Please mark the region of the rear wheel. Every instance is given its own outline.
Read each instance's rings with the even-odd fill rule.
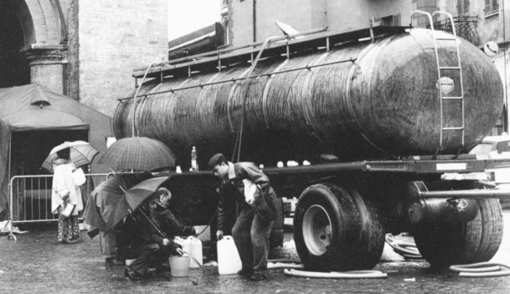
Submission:
[[[485,199],[478,200],[479,210],[477,216],[473,221],[442,224],[427,224],[419,225],[414,228],[413,233],[417,247],[424,258],[434,267],[446,267],[453,264],[467,264],[488,261],[495,255],[501,243],[503,231],[503,224],[501,207],[497,199]]]
[[[294,221],[294,237],[297,251],[303,263],[307,269],[322,271],[337,271],[372,268],[379,260],[384,244],[384,233],[376,212],[375,207],[367,206],[359,195],[354,190],[350,192],[334,184],[318,184],[309,187],[302,194],[296,206]]]

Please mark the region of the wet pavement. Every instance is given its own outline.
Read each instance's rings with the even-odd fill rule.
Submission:
[[[219,275],[217,267],[211,266],[200,269],[191,269],[188,277],[181,278],[171,277],[169,272],[160,273],[153,279],[137,282],[132,282],[123,276],[124,266],[106,265],[103,258],[100,254],[98,237],[90,240],[83,230],[82,238],[78,243],[70,245],[61,244],[56,241],[56,224],[51,224],[50,228],[33,228],[28,234],[17,235],[18,241],[9,241],[6,236],[0,236],[0,293],[282,293],[441,293],[510,293],[510,276],[489,278],[462,278],[456,273],[447,271],[441,272],[432,272],[424,260],[380,262],[375,269],[389,274],[386,279],[364,279],[360,280],[330,279],[311,279],[285,276],[282,269],[268,271],[268,279],[261,282],[248,281],[235,275],[227,276]],[[505,229],[502,246],[492,261],[504,263],[510,265],[510,210],[504,211]],[[286,232],[284,248],[275,249],[271,254],[271,258],[296,258],[291,232]]]

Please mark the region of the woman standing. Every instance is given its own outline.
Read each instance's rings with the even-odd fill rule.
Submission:
[[[69,160],[70,154],[70,149],[66,148],[57,152],[58,158],[53,161],[53,168],[54,172],[52,190],[52,214],[59,214],[58,225],[58,241],[64,243],[76,243],[76,241],[79,237],[79,230],[78,215],[79,211],[83,210],[83,204],[81,190],[74,182],[73,173],[76,169],[75,165]],[[74,209],[71,214],[67,217],[62,214],[63,209],[66,204],[74,205]]]

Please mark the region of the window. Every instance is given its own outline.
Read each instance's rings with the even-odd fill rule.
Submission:
[[[383,17],[379,20],[381,21],[380,24],[382,26],[400,26],[401,24],[400,18],[401,20],[400,14],[395,14],[397,15],[394,15]]]
[[[227,17],[224,17],[222,20],[221,24],[222,26],[223,42],[222,46],[229,45],[230,41],[230,35],[229,30],[230,30],[229,26],[229,22]]]
[[[484,8],[485,15],[495,14],[498,13],[499,9],[499,7],[498,0],[485,0],[485,10]]]
[[[457,0],[457,7],[458,15],[468,15],[469,13],[469,0]]]

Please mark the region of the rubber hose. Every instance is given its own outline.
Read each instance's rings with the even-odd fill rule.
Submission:
[[[459,277],[492,277],[505,276],[510,275],[510,266],[506,264],[501,263],[489,262],[480,262],[482,263],[477,263],[462,265],[453,265],[449,267],[449,270],[459,272]]]
[[[269,262],[278,263],[276,262],[285,263],[301,263],[301,261],[300,260],[290,259],[271,259],[267,261]]]
[[[284,272],[285,275],[298,277],[317,278],[345,279],[358,279],[381,278],[387,278],[387,274],[379,271],[370,270],[362,271],[357,271],[335,272],[318,272],[304,271],[292,269],[285,269]]]
[[[204,266],[195,258],[189,253],[185,251],[183,251],[183,256],[186,255],[196,263],[198,264],[201,269],[204,269]]]
[[[267,268],[270,269],[290,269],[288,268],[301,269],[305,267],[302,265],[300,260],[288,259],[270,259],[269,261],[268,259],[268,264]]]
[[[268,270],[279,269],[291,269],[289,268],[296,269],[303,269],[304,267],[302,264],[298,263],[292,263],[272,262],[268,262],[267,267]]]
[[[399,241],[393,238],[394,237],[390,234],[386,234],[386,238],[385,236],[386,241],[395,252],[409,259],[421,259],[422,257],[418,249],[417,248],[415,243],[407,242],[403,241]]]

